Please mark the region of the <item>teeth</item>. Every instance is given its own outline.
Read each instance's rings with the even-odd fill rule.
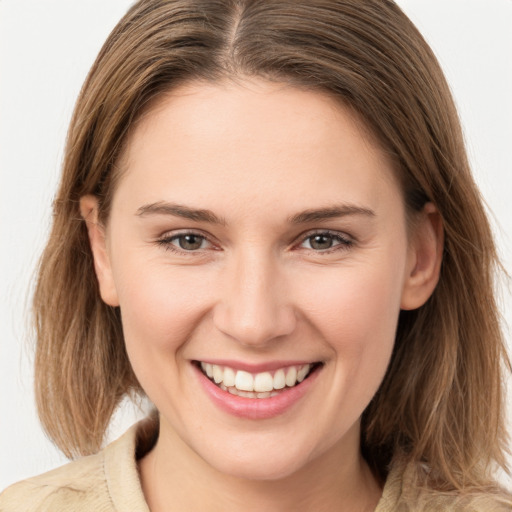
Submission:
[[[249,373],[244,371],[237,371],[235,379],[235,386],[238,390],[245,391],[254,391],[254,380],[253,376]]]
[[[281,390],[286,387],[292,387],[304,380],[311,370],[311,365],[307,364],[299,366],[292,366],[285,368],[279,369],[273,374],[270,372],[262,372],[254,375],[248,372],[241,370],[237,371],[229,367],[224,367],[209,363],[201,363],[201,367],[206,375],[224,390],[236,395],[251,398],[266,398],[274,396],[278,394],[276,390]]]
[[[227,387],[230,387],[235,386],[236,378],[236,376],[234,370],[230,368],[226,367],[224,370],[223,380],[223,384]]]
[[[272,375],[268,372],[263,372],[265,373],[260,373],[255,376],[254,381],[254,390],[258,392],[269,392],[273,390],[274,384]]]
[[[217,384],[223,381],[223,372],[222,368],[216,365],[213,365],[213,378],[215,382]]]
[[[285,382],[288,387],[291,387],[295,385],[297,378],[297,371],[295,367],[290,367],[286,373]]]
[[[310,367],[309,363],[308,365],[303,366],[302,368],[298,370],[297,375],[297,380],[299,383],[303,381],[308,373],[309,373]]]
[[[283,389],[286,385],[286,378],[285,373],[283,369],[279,369],[275,374],[273,380],[273,388],[276,389]]]

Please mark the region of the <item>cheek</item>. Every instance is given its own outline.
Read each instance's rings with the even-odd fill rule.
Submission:
[[[141,360],[150,357],[172,357],[189,338],[207,309],[209,299],[207,279],[199,270],[189,272],[159,263],[145,262],[143,267],[133,260],[124,264],[124,269],[116,277],[125,341],[130,358]]]
[[[400,307],[403,268],[391,258],[376,258],[371,265],[363,265],[340,269],[335,279],[319,278],[315,280],[315,292],[305,307],[310,324],[313,325],[332,354],[335,383],[331,389],[326,391],[334,401],[342,401],[353,404],[351,410],[358,416],[376,392],[385,374],[393,349]]]
[[[158,263],[145,262],[143,268],[136,264],[130,267],[131,273],[126,273],[124,277],[133,276],[127,279],[118,275],[118,292],[126,350],[133,370],[140,384],[150,399],[156,404],[170,404],[171,409],[177,402],[169,390],[178,389],[183,378],[184,366],[178,363],[184,350],[207,311],[208,289],[200,272],[188,272]],[[194,404],[187,404],[186,409]]]
[[[402,283],[401,274],[390,266],[384,270],[371,267],[344,268],[333,278],[332,274],[324,279],[317,277],[314,282],[314,294],[304,294],[305,308],[307,314],[334,346],[340,345],[356,351],[362,350],[365,344],[377,345],[384,339],[393,339],[399,312]]]

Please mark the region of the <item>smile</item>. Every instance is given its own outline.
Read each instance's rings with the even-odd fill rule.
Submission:
[[[205,375],[222,390],[234,395],[246,398],[260,399],[274,397],[280,394],[286,388],[292,388],[303,382],[319,364],[313,364],[293,365],[270,372],[251,373],[243,370],[239,370],[226,366],[222,366],[210,363],[200,362],[200,367],[204,375]]]

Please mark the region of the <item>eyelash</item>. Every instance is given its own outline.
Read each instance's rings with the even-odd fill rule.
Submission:
[[[156,241],[158,245],[169,251],[180,254],[190,254],[197,253],[201,250],[188,250],[181,248],[176,247],[172,242],[186,236],[194,236],[199,238],[213,245],[209,240],[208,237],[201,233],[188,230],[190,231],[185,231],[169,236],[164,235],[164,236]]]
[[[326,249],[321,250],[307,249],[317,254],[329,254],[333,252],[343,250],[347,250],[354,245],[354,240],[344,234],[327,230],[316,230],[318,231],[309,232],[302,236],[302,241],[299,246],[299,247],[307,241],[315,237],[321,236],[329,238],[334,242],[339,242],[333,246]]]
[[[336,251],[349,250],[354,244],[354,240],[346,235],[340,233],[327,230],[318,230],[306,233],[300,236],[301,242],[293,247],[299,248],[307,241],[319,236],[330,238],[334,243],[337,242],[334,246],[321,250],[317,250],[310,248],[305,249],[316,254],[330,254]],[[194,236],[213,245],[213,243],[204,234],[189,230],[169,236],[164,236],[155,242],[166,250],[182,255],[187,254],[201,253],[202,249],[190,250],[176,247],[173,243],[183,237],[188,236]]]

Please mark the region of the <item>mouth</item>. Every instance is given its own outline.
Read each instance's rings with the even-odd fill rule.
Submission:
[[[206,362],[196,361],[196,365],[205,376],[220,389],[233,395],[245,398],[256,399],[264,399],[278,396],[286,391],[299,386],[322,366],[321,362],[308,363],[288,366],[274,370],[256,373],[252,373],[227,366],[214,364]]]

